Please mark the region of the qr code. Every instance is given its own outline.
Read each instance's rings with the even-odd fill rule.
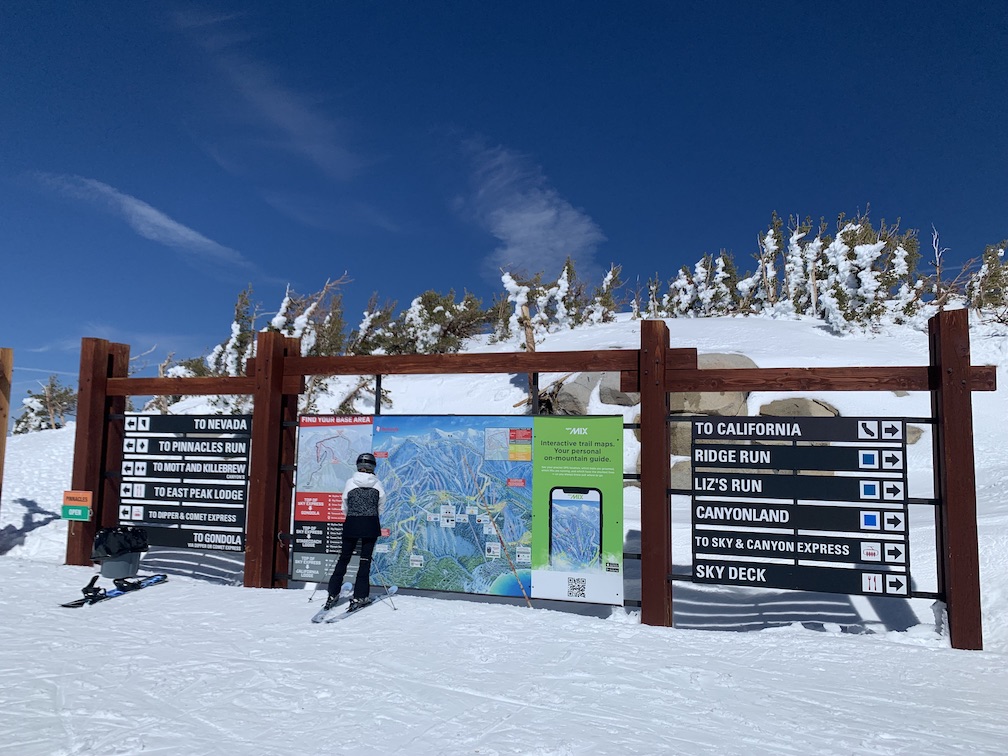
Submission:
[[[568,577],[568,586],[567,595],[571,598],[586,598],[586,578]]]

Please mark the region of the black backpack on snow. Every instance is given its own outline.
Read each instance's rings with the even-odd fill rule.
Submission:
[[[149,550],[146,529],[132,526],[118,526],[113,528],[102,528],[97,531],[95,536],[91,559],[95,561],[119,557],[129,553],[145,552]]]

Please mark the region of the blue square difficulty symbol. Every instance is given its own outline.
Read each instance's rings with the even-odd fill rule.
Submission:
[[[869,497],[873,497],[877,495],[877,487],[875,483],[866,483],[863,487],[863,496]]]
[[[872,513],[865,513],[861,516],[863,520],[862,527],[873,528],[878,527],[878,519],[876,514]]]
[[[876,456],[874,452],[863,452],[862,455],[862,460],[861,464],[864,466],[874,466],[876,463]]]

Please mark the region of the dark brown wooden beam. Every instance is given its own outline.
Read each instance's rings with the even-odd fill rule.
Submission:
[[[178,378],[139,377],[129,378],[113,378],[108,380],[108,395],[113,396],[164,396],[187,395],[215,395],[254,394],[255,378],[249,377],[212,376],[212,377]]]
[[[671,348],[666,351],[666,372],[671,369],[697,370],[697,348]],[[640,375],[638,370],[623,370],[620,375],[620,390],[626,392],[640,392]]]
[[[983,647],[981,614],[973,434],[968,310],[943,311],[929,321],[931,361],[938,383],[932,396],[932,414],[935,420],[935,490],[942,508],[939,559],[940,571],[939,590],[943,588],[947,605],[951,643],[954,648],[979,650]]]
[[[671,503],[668,491],[671,485],[670,458],[670,440],[667,421],[669,406],[665,372],[668,357],[669,333],[666,324],[660,320],[648,320],[641,323],[641,346],[638,371],[640,377],[641,417],[641,620],[643,624],[669,627],[672,623],[672,595],[669,577],[672,568],[671,531]]]
[[[639,355],[636,350],[600,350],[590,351],[509,353],[409,355],[367,355],[320,357],[292,357],[286,361],[285,375],[360,375],[429,374],[452,373],[456,374],[605,371],[636,370]]]
[[[283,411],[284,402],[282,393],[285,345],[285,335],[274,331],[265,331],[258,334],[257,351],[251,444],[250,475],[246,527],[246,543],[244,581],[245,587],[268,588],[273,587],[273,573],[277,535],[275,529],[278,505],[278,491]]]
[[[775,391],[879,391],[883,390],[930,391],[937,384],[932,369],[926,366],[915,367],[759,368],[680,370],[674,369],[666,371],[666,389],[671,392]],[[996,391],[996,368],[992,366],[978,366],[967,369],[970,391]]]
[[[75,450],[70,485],[72,490],[92,492],[92,519],[88,521],[69,521],[66,555],[66,565],[92,566],[91,555],[97,524],[102,519],[103,457],[107,436],[106,391],[110,362],[110,343],[104,339],[84,338],[82,342],[81,350],[75,435]]]

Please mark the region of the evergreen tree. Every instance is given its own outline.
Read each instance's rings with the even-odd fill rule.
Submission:
[[[644,317],[652,319],[656,319],[668,314],[665,298],[661,293],[663,283],[656,271],[653,277],[648,279],[647,284],[648,299],[644,309]]]
[[[733,310],[732,292],[735,284],[734,277],[734,264],[723,250],[716,259],[712,254],[707,254],[695,264],[692,276],[695,293],[691,307],[691,313],[700,317],[708,317],[726,315]]]
[[[379,307],[378,302],[378,295],[375,291],[370,298],[361,320],[351,338],[347,350],[347,354],[385,354],[384,343],[391,338],[390,333],[394,317],[395,302],[387,301]]]
[[[739,297],[739,307],[741,311],[757,313],[773,311],[779,298],[778,256],[780,255],[783,245],[782,229],[783,223],[778,214],[774,211],[769,229],[758,241],[759,251],[755,257],[757,264],[755,272],[739,280],[736,287]]]
[[[1008,324],[1008,262],[1005,258],[1005,251],[1008,246],[1008,238],[997,244],[987,246],[982,257],[979,270],[971,276],[967,288],[967,292],[970,306],[990,315],[998,322]]]
[[[888,227],[883,218],[877,231],[865,213],[848,222],[843,215],[839,216],[837,237],[830,241],[823,253],[823,280],[819,300],[822,316],[830,325],[842,332],[879,323],[884,317],[900,322],[915,314],[920,302],[921,287],[916,283],[915,272],[919,251],[916,231],[899,233],[898,224]]]
[[[668,296],[664,303],[666,312],[670,315],[675,317],[696,316],[695,308],[697,300],[697,289],[692,275],[688,267],[684,265],[680,269],[677,276],[669,284]]]
[[[605,275],[600,285],[595,291],[592,301],[584,311],[585,315],[584,321],[594,324],[606,322],[612,322],[615,318],[615,313],[618,307],[618,303],[616,299],[616,291],[623,285],[620,277],[621,267],[612,263],[609,270]]]
[[[235,315],[231,327],[230,337],[215,348],[207,358],[207,363],[212,375],[243,376],[248,358],[252,356],[255,345],[254,323],[258,316],[258,308],[252,305],[252,289],[251,284],[238,295],[235,306]]]
[[[51,375],[46,384],[40,384],[42,388],[39,392],[27,391],[28,396],[22,402],[24,409],[23,414],[15,420],[12,433],[19,434],[49,429],[57,429],[65,426],[67,415],[76,415],[77,403],[77,393],[75,389],[62,385],[55,375]]]

